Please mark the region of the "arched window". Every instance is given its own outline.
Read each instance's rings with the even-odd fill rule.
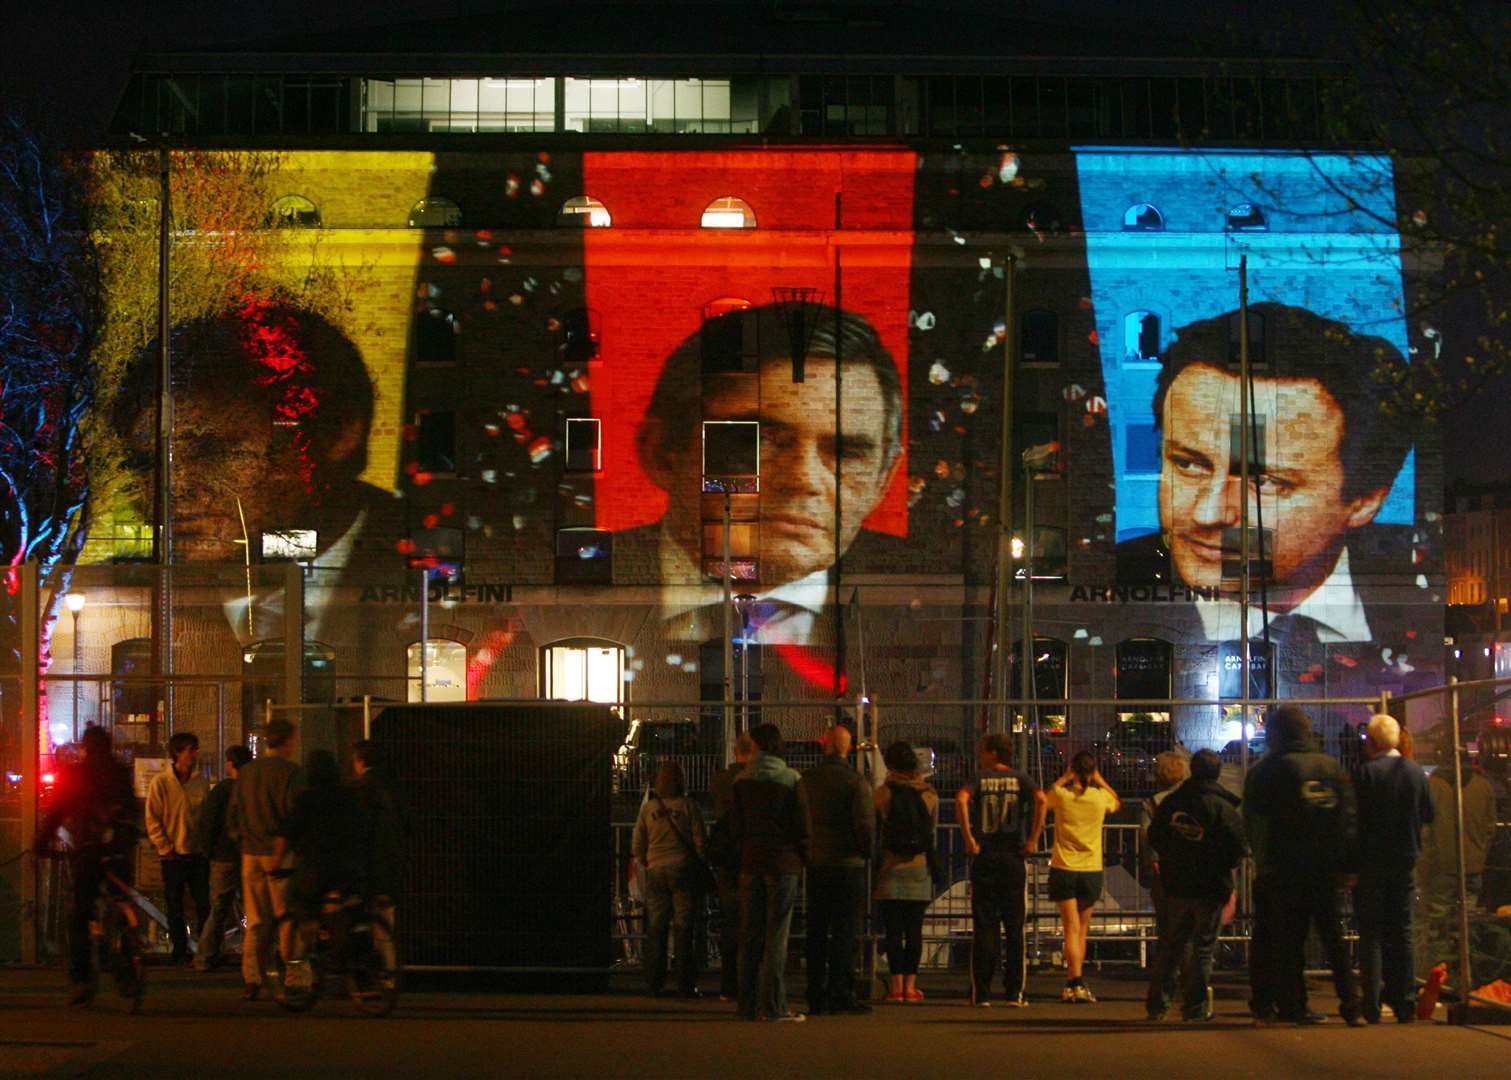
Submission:
[[[447,702],[467,700],[467,648],[462,642],[443,638],[430,638],[423,643],[415,642],[407,647],[407,701]]]
[[[289,194],[277,199],[269,211],[268,222],[272,227],[318,227],[321,223],[320,213],[315,204],[306,197],[295,194]]]
[[[1173,648],[1168,641],[1150,637],[1125,639],[1115,646],[1115,698],[1122,700],[1150,700],[1167,699],[1171,696]],[[1154,706],[1128,706],[1129,711],[1118,713],[1120,722],[1134,720],[1147,715],[1157,721],[1169,722],[1169,712]]]
[[[1021,363],[1050,365],[1059,363],[1059,338],[1058,317],[1054,312],[1045,310],[1029,310],[1022,315],[1019,347]]]
[[[1265,347],[1265,326],[1264,315],[1250,310],[1247,315],[1248,346],[1250,366],[1261,367],[1267,366]],[[1237,312],[1228,318],[1228,362],[1230,367],[1237,367],[1241,366],[1239,316]]]
[[[1061,702],[1068,697],[1068,647],[1066,642],[1055,638],[1035,636],[1033,652],[1033,696],[1038,700],[1056,704],[1041,706],[1038,719],[1043,734],[1063,734],[1066,729],[1065,707]],[[1009,667],[1008,697],[1022,696],[1022,638],[1013,641]],[[1015,715],[1014,730],[1022,730],[1022,713]]]
[[[582,227],[608,227],[612,225],[612,218],[610,212],[602,202],[590,196],[585,195],[571,197],[565,201],[559,210],[557,220],[558,225]]]
[[[418,364],[454,364],[456,360],[457,336],[459,332],[459,324],[452,312],[438,306],[432,305],[416,315],[413,328],[414,338],[413,361]]]
[[[460,208],[453,200],[440,196],[430,196],[416,202],[409,213],[408,226],[414,228],[454,228],[461,226],[462,218]]]
[[[1162,231],[1165,226],[1164,218],[1159,210],[1151,204],[1139,203],[1129,207],[1125,212],[1122,226],[1125,231]]]
[[[756,217],[751,207],[744,200],[734,196],[724,196],[714,200],[704,210],[701,217],[701,227],[706,228],[731,229],[752,229],[757,227]]]
[[[613,704],[623,704],[626,677],[624,648],[613,641],[580,638],[563,640],[546,645],[541,650],[541,697],[547,700],[586,701]]]
[[[1061,216],[1057,207],[1050,202],[1040,201],[1029,205],[1020,216],[1020,231],[1039,233],[1057,233],[1063,229]]]
[[[1143,309],[1125,315],[1124,326],[1125,363],[1159,363],[1161,351],[1161,328],[1159,316]]]
[[[1229,231],[1262,231],[1267,229],[1267,222],[1261,207],[1251,203],[1240,203],[1229,209],[1226,216],[1226,226]]]

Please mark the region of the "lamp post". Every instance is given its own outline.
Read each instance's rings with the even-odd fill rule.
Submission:
[[[72,648],[73,676],[73,702],[72,717],[73,739],[76,743],[79,736],[79,725],[78,721],[80,704],[79,683],[78,679],[81,653],[79,631],[81,614],[86,604],[86,595],[81,592],[69,592],[63,600],[72,616],[73,641]]]

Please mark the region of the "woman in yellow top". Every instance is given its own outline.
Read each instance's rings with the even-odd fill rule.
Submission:
[[[1120,800],[1100,773],[1094,755],[1084,750],[1074,756],[1069,769],[1054,783],[1048,794],[1048,809],[1054,816],[1054,834],[1048,890],[1050,899],[1057,904],[1062,920],[1067,978],[1062,994],[1063,1002],[1088,1003],[1096,1001],[1082,977],[1091,912],[1103,889],[1103,826],[1106,816],[1120,808]]]

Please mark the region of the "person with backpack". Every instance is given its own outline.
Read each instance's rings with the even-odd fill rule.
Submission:
[[[925,996],[915,985],[922,952],[922,930],[925,912],[934,895],[930,859],[934,849],[939,800],[936,790],[920,776],[916,752],[906,741],[897,741],[888,746],[882,755],[888,771],[884,784],[876,791],[874,799],[880,827],[881,854],[875,890],[885,930],[885,945],[890,981],[886,1001],[894,1003],[923,1001]]]
[[[720,975],[719,1000],[725,1003],[735,1003],[739,993],[738,963],[740,932],[740,874],[741,852],[733,837],[732,818],[735,781],[758,751],[749,734],[741,732],[735,742],[732,763],[715,773],[710,784],[714,818],[705,838],[705,855],[713,871],[718,902]]]
[[[1107,815],[1116,812],[1122,803],[1099,771],[1094,754],[1081,750],[1072,759],[1070,768],[1053,784],[1048,795],[1048,808],[1056,816],[1048,886],[1049,899],[1057,905],[1062,920],[1067,980],[1062,990],[1062,1001],[1069,1003],[1093,1003],[1097,1000],[1083,980],[1083,968],[1091,913],[1103,890],[1103,827]]]
[[[646,931],[644,967],[652,997],[665,994],[668,933],[674,934],[678,990],[682,997],[697,999],[702,996],[697,986],[698,966],[695,943],[704,897],[697,866],[703,857],[704,829],[701,813],[695,801],[687,797],[683,769],[674,759],[661,762],[652,792],[642,804],[633,834],[632,845],[635,858],[646,868]]]
[[[1309,928],[1315,927],[1331,966],[1342,1018],[1352,1027],[1365,1024],[1359,987],[1352,970],[1341,924],[1341,891],[1358,882],[1357,815],[1354,790],[1340,762],[1316,748],[1310,717],[1296,705],[1280,706],[1266,724],[1268,752],[1248,773],[1243,790],[1243,819],[1254,862],[1254,929],[1250,949],[1251,1009],[1256,1026],[1309,1025],[1325,1022],[1326,1016],[1308,1009],[1305,975],[1305,950]]]
[[[1162,895],[1157,948],[1151,968],[1146,1004],[1149,1020],[1162,1021],[1177,987],[1177,974],[1184,974],[1183,1019],[1207,1021],[1213,1016],[1209,984],[1213,957],[1224,908],[1234,888],[1233,871],[1245,853],[1242,821],[1237,810],[1239,799],[1219,783],[1222,761],[1214,751],[1202,748],[1190,759],[1190,778],[1168,793],[1158,804],[1149,829],[1149,841],[1156,856]]]

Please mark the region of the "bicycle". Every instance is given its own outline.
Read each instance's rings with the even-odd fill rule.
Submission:
[[[364,896],[349,890],[331,890],[323,896],[318,916],[311,920],[291,908],[276,921],[274,942],[290,942],[288,958],[279,950],[275,974],[278,1002],[291,1013],[309,1011],[321,997],[327,977],[343,975],[349,995],[360,1012],[376,1017],[387,1017],[398,1003],[398,947],[388,920],[372,909]],[[292,871],[282,870],[275,873],[286,878]]]
[[[124,853],[111,853],[101,857],[101,879],[94,900],[94,910],[88,924],[91,943],[90,971],[81,1003],[91,1001],[97,993],[100,973],[108,971],[114,979],[118,993],[126,1000],[129,1012],[134,1014],[140,1010],[145,991],[146,979],[145,955],[139,931],[139,915],[133,900],[135,893],[131,886],[117,871],[131,857]],[[71,870],[73,865],[62,848],[48,848],[37,852],[39,857],[63,861]]]

